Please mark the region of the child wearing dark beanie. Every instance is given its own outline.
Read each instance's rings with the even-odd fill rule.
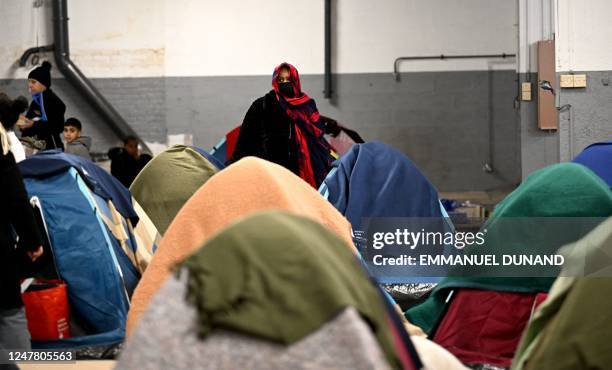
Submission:
[[[22,132],[22,137],[30,137],[36,140],[43,140],[46,144],[45,149],[51,149],[58,148],[63,150],[63,144],[61,138],[64,123],[65,105],[62,101],[51,89],[51,76],[50,71],[52,67],[48,61],[44,61],[42,65],[32,70],[28,76],[28,86],[29,90],[32,95],[32,100],[23,124],[19,126]]]
[[[33,69],[28,75],[28,79],[33,79],[37,81],[48,88],[52,87],[51,86],[51,79],[50,72],[52,65],[48,61],[44,61],[41,66]]]

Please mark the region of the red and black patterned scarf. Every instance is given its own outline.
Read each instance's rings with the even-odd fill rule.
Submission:
[[[314,100],[301,91],[301,85],[297,69],[289,63],[283,63],[275,68],[272,80],[272,86],[281,107],[292,120],[294,134],[291,138],[297,151],[297,156],[299,167],[299,176],[316,189],[323,181],[331,166],[331,154],[332,148],[322,135],[324,135],[323,126]],[[282,68],[289,70],[290,78],[293,88],[295,97],[291,98],[286,97],[280,93],[277,79]]]

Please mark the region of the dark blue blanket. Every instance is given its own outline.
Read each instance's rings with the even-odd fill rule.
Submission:
[[[322,193],[327,192],[328,199],[350,222],[355,230],[362,230],[361,217],[443,217],[436,189],[420,171],[404,154],[385,144],[378,142],[371,142],[364,144],[353,145],[347,153],[333,164],[335,170],[329,174],[321,188]]]
[[[600,177],[612,188],[612,140],[602,142],[593,144],[584,149],[573,161],[573,162],[582,164],[590,169]]]

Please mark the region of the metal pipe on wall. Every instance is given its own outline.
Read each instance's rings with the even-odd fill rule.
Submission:
[[[331,64],[331,0],[325,0],[324,5],[324,13],[325,11],[324,20],[324,82],[324,98],[329,100],[332,96],[332,87]]]
[[[27,64],[28,59],[33,55],[36,54],[43,52],[49,52],[54,50],[54,45],[49,45],[45,46],[28,48],[22,55],[19,60],[19,66],[24,68]],[[34,63],[32,64],[38,64],[36,63],[32,62]]]
[[[568,149],[569,161],[574,160],[573,129],[573,106],[568,103],[556,108],[559,113],[563,112],[567,110],[568,112],[568,124],[567,129],[568,135],[567,133],[568,139]],[[559,149],[562,147],[561,142],[561,131],[558,136],[559,142]],[[561,150],[559,150],[559,159],[559,163],[563,161],[561,157]]]
[[[394,62],[394,69],[393,71],[396,81],[400,81],[399,64],[403,61],[426,60],[436,60],[459,59],[476,59],[509,58],[513,58],[517,56],[514,54],[509,54],[504,53],[500,54],[486,54],[464,55],[445,55],[443,54],[435,56],[405,56],[396,58]]]
[[[70,59],[69,40],[67,5],[67,0],[53,0],[53,20],[54,52],[55,58],[58,68],[66,78],[81,94],[103,118],[114,132],[121,137],[132,136],[137,137],[145,150],[150,151],[146,144],[132,128],[114,108]]]

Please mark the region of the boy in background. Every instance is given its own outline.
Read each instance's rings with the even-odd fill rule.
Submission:
[[[68,118],[64,124],[63,136],[66,143],[65,149],[65,153],[77,155],[87,159],[91,160],[89,149],[91,145],[91,138],[86,136],[81,136],[82,124],[77,118]]]

